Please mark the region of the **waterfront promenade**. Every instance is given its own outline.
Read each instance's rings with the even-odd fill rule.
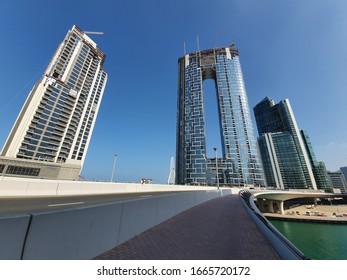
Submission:
[[[257,227],[243,206],[238,195],[234,194],[221,197],[203,203],[185,211],[174,217],[150,229],[105,253],[104,253],[93,259],[100,260],[168,260],[172,259],[181,260],[216,260],[220,259],[231,260],[272,260],[280,258],[267,240]]]
[[[308,205],[300,205],[286,210],[284,215],[277,213],[263,213],[264,216],[268,218],[286,220],[307,221],[312,222],[335,223],[340,223],[347,224],[347,205],[320,205],[314,206]]]

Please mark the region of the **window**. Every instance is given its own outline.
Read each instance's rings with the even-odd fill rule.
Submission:
[[[6,174],[24,175],[29,176],[38,176],[40,172],[40,168],[35,168],[19,166],[15,166],[9,165],[7,169]]]

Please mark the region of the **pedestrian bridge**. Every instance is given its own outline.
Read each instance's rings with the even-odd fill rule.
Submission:
[[[0,177],[0,196],[10,199],[14,196],[33,196],[37,197],[52,196],[62,196],[67,195],[80,196],[92,194],[109,194],[159,192],[164,194],[157,196],[141,196],[129,200],[104,203],[86,206],[82,205],[74,208],[41,212],[33,212],[11,215],[0,215],[0,259],[14,260],[23,259],[90,259],[117,246],[162,222],[194,206],[218,197],[238,193],[238,189],[227,189],[212,187],[178,186],[173,185],[135,184],[100,182],[63,181],[4,177]]]
[[[254,221],[268,239],[275,250],[282,259],[301,259],[305,257],[298,251],[291,244],[272,229],[255,205],[249,207],[239,207],[237,193],[244,198],[245,203],[253,204],[255,198],[263,203],[274,205],[283,210],[283,201],[299,197],[328,197],[333,195],[321,193],[313,193],[274,191],[252,191],[253,195],[246,190],[243,194],[236,188],[223,188],[190,186],[158,185],[150,184],[146,185],[103,182],[62,181],[0,177],[0,196],[6,197],[17,196],[85,195],[92,194],[168,191],[165,195],[149,197],[141,197],[131,200],[114,202],[46,212],[36,212],[5,216],[0,216],[0,259],[91,259],[119,245],[151,228],[197,205],[210,201],[214,206],[223,200],[231,209],[227,210],[222,207],[221,214],[225,211],[234,215],[235,222],[231,224],[235,231],[235,239],[238,235],[243,239],[246,233],[253,236],[255,230],[245,230],[246,225],[251,226],[250,221],[246,224],[241,211],[248,211]],[[246,255],[240,248],[241,255],[232,255],[228,254],[228,258],[242,258],[248,259],[257,257]],[[256,253],[265,252],[263,247],[252,248],[247,251],[256,249]],[[216,225],[207,227],[214,237]],[[260,258],[270,258],[269,255],[256,255]],[[210,221],[218,224],[215,218],[210,217]],[[212,203],[212,199],[222,199],[217,201]],[[252,241],[249,245],[256,244],[250,237]],[[193,218],[193,220],[201,221],[201,219]],[[259,246],[265,243],[259,241]],[[223,244],[219,248],[226,248]],[[202,226],[207,226],[203,221]],[[217,235],[223,236],[224,232]],[[201,234],[201,239],[206,236]],[[220,225],[225,222],[220,221]]]

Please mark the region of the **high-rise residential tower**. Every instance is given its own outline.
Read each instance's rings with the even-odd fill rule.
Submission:
[[[9,135],[1,152],[0,163],[0,175],[58,179],[78,179],[86,154],[107,80],[107,74],[102,67],[106,56],[89,37],[77,26],[73,26],[58,47],[42,77],[30,92],[24,105]]]
[[[313,150],[307,136],[305,139],[299,129],[292,110],[289,100],[287,99],[277,104],[272,100],[267,97],[254,107],[254,111],[259,135],[259,147],[266,179],[267,185],[281,189],[288,188],[308,188],[317,189],[316,181],[314,177],[310,160],[310,155],[314,158]],[[312,149],[309,154],[305,144]]]
[[[263,185],[263,174],[254,133],[249,106],[237,48],[233,44],[228,47],[216,48],[188,54],[178,59],[178,101],[177,124],[176,159],[176,184],[194,184],[209,185],[213,184],[230,185],[256,184]],[[208,158],[206,147],[206,125],[204,103],[205,95],[203,82],[208,79],[215,81],[222,153],[221,157]]]

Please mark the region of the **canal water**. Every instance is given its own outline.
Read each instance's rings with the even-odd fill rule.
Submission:
[[[347,260],[347,224],[341,224],[320,223],[272,220],[268,220],[289,240],[303,253],[310,259],[321,260]]]

